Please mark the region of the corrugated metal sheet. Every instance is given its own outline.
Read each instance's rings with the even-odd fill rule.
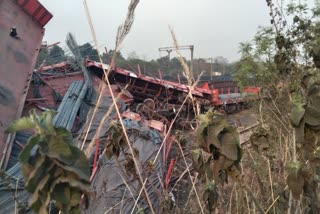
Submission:
[[[7,169],[9,169],[15,165],[18,161],[18,157],[21,150],[22,150],[22,146],[24,146],[27,142],[31,134],[27,132],[17,132],[12,148],[10,157],[8,162]]]
[[[0,178],[0,207],[1,213],[14,213],[15,209],[17,212],[15,213],[18,213],[18,205],[15,201],[13,196],[16,195],[16,199],[23,205],[25,205],[29,197],[28,193],[24,191],[24,184],[23,179],[20,173],[19,173],[21,169],[16,167],[6,173],[9,175],[7,176],[5,181]],[[21,213],[32,213],[25,210],[25,211]]]

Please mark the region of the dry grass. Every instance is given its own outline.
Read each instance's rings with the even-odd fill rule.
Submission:
[[[279,137],[271,139],[270,147],[278,148],[277,150],[267,151],[266,154],[259,154],[250,147],[245,150],[242,166],[243,168],[243,177],[240,184],[231,184],[220,188],[219,206],[220,210],[226,210],[230,213],[270,213],[268,212],[278,213],[284,211],[295,203],[291,200],[285,198],[288,193],[288,187],[285,183],[285,174],[283,167],[288,160],[292,158],[296,159],[295,143],[294,134],[290,128],[288,118],[282,112],[275,100],[270,96],[272,102],[261,101],[258,106],[258,113],[262,126],[270,128],[270,124],[274,125],[272,129],[278,132],[271,135]],[[101,85],[96,107],[88,125],[86,136],[81,147],[83,149],[94,116],[101,99],[102,93],[105,87],[108,87],[111,93],[113,104],[104,116],[94,138],[98,138],[103,124],[108,117],[113,108],[115,108],[122,127],[125,138],[132,157],[134,153],[121,118],[119,110],[116,104],[117,99],[112,92],[108,77],[109,72],[115,67],[116,53],[123,40],[128,34],[133,23],[134,17],[134,11],[139,1],[132,0],[128,9],[128,13],[124,22],[118,29],[113,56],[108,70],[104,69],[104,79],[106,83]],[[174,123],[181,112],[182,106],[186,104],[189,99],[191,101],[196,115],[199,111],[198,104],[192,95],[192,91],[197,84],[187,64],[178,49],[176,53],[183,68],[183,75],[187,78],[189,90],[188,96],[184,100],[175,117],[170,125],[157,154],[152,163],[156,162],[173,128]],[[189,192],[188,206],[199,208],[198,212],[205,213],[202,200],[200,198],[201,192],[203,185],[197,182],[193,177],[183,151],[180,146],[180,154],[183,158],[184,162],[186,168],[174,185],[174,187],[180,182],[187,173],[192,184],[192,191]],[[150,208],[151,212],[155,213],[145,188],[148,178],[143,180],[136,161],[134,158],[135,167],[138,175],[141,188],[135,202],[134,208],[131,213],[133,213],[140,199],[141,195],[145,196]],[[94,27],[92,23],[86,1],[84,1],[87,17],[95,44],[101,63],[102,61],[98,43],[96,37]],[[171,35],[173,40],[174,46],[178,47],[178,41],[172,28],[170,28]],[[94,141],[89,144],[87,151],[91,149],[95,143]],[[129,184],[125,182],[129,191],[131,192]]]
[[[129,32],[133,23],[134,17],[134,13],[135,9],[139,2],[139,0],[131,0],[130,4],[128,8],[128,12],[124,22],[118,29],[116,37],[116,41],[114,50],[114,54],[112,57],[111,63],[109,65],[109,69],[107,70],[103,67],[104,73],[104,80],[107,84],[107,86],[111,94],[113,105],[110,106],[110,108],[104,117],[104,121],[109,115],[107,113],[112,111],[112,108],[115,108],[120,123],[124,134],[125,139],[132,157],[134,157],[134,152],[132,147],[124,125],[122,119],[119,109],[116,102],[116,98],[113,93],[108,77],[109,73],[115,66],[116,54],[119,47],[126,36]],[[87,17],[90,27],[91,31],[99,58],[101,64],[103,64],[102,58],[98,47],[99,47],[94,27],[91,18],[87,4],[86,0],[84,0],[84,5]],[[137,173],[139,183],[142,187],[142,192],[146,199],[150,209],[152,213],[155,213],[151,202],[144,185],[143,186],[143,181],[139,167],[136,158],[133,158],[135,169]],[[104,123],[100,123],[98,130],[95,134],[95,137],[100,136],[101,128]],[[100,88],[99,97],[100,97],[105,87],[105,83],[101,82],[102,83]],[[98,100],[94,112],[96,112],[96,107],[97,109],[100,103],[100,100]],[[92,147],[93,142],[89,143]],[[89,124],[88,131],[91,127]],[[93,113],[92,117],[96,116]]]

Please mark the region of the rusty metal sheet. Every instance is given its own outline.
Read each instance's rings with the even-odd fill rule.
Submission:
[[[127,118],[131,120],[137,121],[141,121],[141,123],[145,126],[152,128],[163,133],[167,130],[166,129],[165,125],[161,121],[153,120],[143,120],[139,114],[130,111],[126,111],[122,113],[122,117],[125,118]]]

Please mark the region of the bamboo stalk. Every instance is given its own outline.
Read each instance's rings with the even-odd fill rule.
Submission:
[[[117,105],[115,97],[113,92],[108,78],[108,74],[113,67],[116,56],[117,55],[115,54],[114,54],[110,67],[111,68],[107,71],[104,67],[103,69],[104,73],[104,79],[107,83],[108,88],[110,92],[119,121],[124,134],[125,140],[128,146],[130,152],[132,156],[134,157],[134,153],[133,149],[132,147],[124,125],[122,119],[119,109]],[[124,38],[124,37],[128,32],[129,31],[133,21],[133,13],[135,8],[139,1],[135,0],[137,1],[131,1],[131,3],[129,7],[127,18],[124,25],[123,26],[118,28],[117,40],[116,42],[115,53],[116,53],[117,49]],[[137,172],[138,178],[138,180],[142,186],[141,187],[141,191],[143,191],[147,199],[147,202],[149,207],[151,211],[151,213],[155,213],[151,202],[146,190],[145,186],[145,182],[143,182],[143,181],[137,160],[133,157],[134,164],[135,167]],[[97,39],[91,18],[87,4],[86,0],[83,1],[88,22],[89,22],[90,27],[92,35],[93,36],[96,48],[101,64],[103,64],[103,63],[100,52],[98,48],[98,44]]]

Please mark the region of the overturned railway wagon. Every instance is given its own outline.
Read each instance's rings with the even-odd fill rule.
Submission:
[[[109,81],[113,86],[117,95],[129,106],[130,110],[139,114],[143,119],[160,121],[167,125],[170,125],[170,120],[174,118],[179,109],[181,108],[177,124],[183,127],[189,127],[194,121],[194,104],[189,100],[184,103],[185,98],[187,97],[190,90],[193,97],[200,105],[200,111],[204,112],[213,106],[221,112],[231,113],[244,108],[250,99],[256,99],[260,89],[256,87],[251,87],[245,88],[240,94],[236,84],[231,80],[229,75],[227,79],[220,78],[212,83],[202,80],[200,85],[191,89],[188,85],[163,79],[160,71],[159,78],[152,77],[144,75],[139,72],[131,71],[115,67],[112,69],[108,77]],[[46,105],[49,103],[54,104],[49,106],[41,106],[52,108],[57,101],[66,91],[66,87],[70,84],[72,80],[78,80],[82,78],[81,69],[73,67],[70,62],[63,62],[53,65],[40,67],[35,74],[37,74],[32,84],[27,97],[27,103],[29,107],[38,107],[46,100]],[[109,69],[108,65],[89,60],[85,60],[84,64],[92,78],[94,88],[98,90],[100,82],[104,73],[103,69]],[[108,91],[104,91],[104,95],[110,95]],[[64,81],[64,86],[60,87]]]
[[[247,87],[240,93],[237,86],[231,79],[230,74],[227,79],[220,78],[212,83],[202,80],[200,85],[191,89],[188,85],[163,79],[160,71],[159,78],[152,77],[144,75],[139,72],[131,71],[115,67],[112,69],[108,77],[109,80],[120,92],[121,99],[127,104],[132,111],[138,113],[145,119],[161,121],[168,125],[180,107],[182,110],[177,122],[183,126],[187,123],[191,123],[194,119],[194,105],[188,100],[182,107],[182,105],[190,90],[193,97],[200,105],[200,111],[205,111],[214,106],[217,109],[223,112],[230,113],[243,109],[251,99],[256,99],[260,89],[256,87]],[[71,79],[77,79],[77,76],[82,75],[80,71],[71,66],[70,62],[64,62],[53,65],[41,67],[36,72],[42,75],[41,83],[49,81],[54,83],[50,89],[50,84],[32,84],[36,91],[41,91],[41,93],[52,94],[52,88],[60,81],[70,82]],[[98,90],[98,84],[104,73],[103,69],[109,69],[108,65],[86,59],[84,63],[92,77],[94,86]],[[39,103],[42,95],[33,93],[27,101]],[[57,89],[58,92],[62,89]]]
[[[231,80],[224,81],[220,79],[214,82],[204,81],[201,82],[201,86],[189,87],[188,85],[163,79],[160,70],[159,73],[159,78],[152,77],[141,74],[141,72],[130,71],[119,68],[113,68],[108,78],[111,83],[119,85],[124,88],[132,94],[135,101],[142,104],[134,105],[134,110],[149,119],[154,118],[162,120],[168,122],[163,118],[159,117],[157,113],[174,112],[179,109],[187,96],[190,90],[193,97],[200,105],[200,111],[204,111],[214,106],[217,109],[223,112],[231,113],[244,108],[248,102],[256,98],[260,91],[259,87],[248,87],[243,89],[242,93],[239,92],[236,83]],[[108,69],[108,65],[103,64],[88,60],[87,59],[86,65],[91,71],[101,76],[103,73],[103,69]],[[183,117],[178,119],[184,120],[186,118],[190,123],[194,117],[193,111],[195,111],[192,103],[188,102],[182,107],[182,113]],[[173,114],[167,113],[167,116]]]

